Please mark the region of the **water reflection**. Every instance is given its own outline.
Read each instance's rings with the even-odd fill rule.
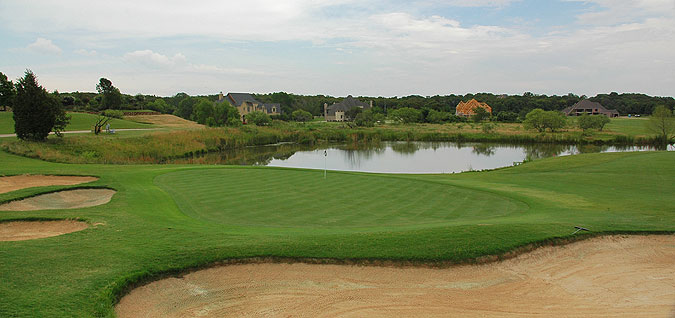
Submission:
[[[368,144],[361,143],[334,145],[319,145],[313,146],[293,144],[278,144],[265,146],[249,147],[173,160],[172,163],[226,164],[243,165],[261,165],[320,169],[356,171],[399,173],[447,173],[498,168],[512,165],[519,162],[555,156],[560,156],[584,153],[656,150],[649,147],[628,146],[533,144],[517,145],[480,143],[420,142],[383,142]],[[672,144],[667,150],[674,151]]]

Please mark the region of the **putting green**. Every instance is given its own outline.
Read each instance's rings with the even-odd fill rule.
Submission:
[[[194,218],[226,225],[278,227],[361,227],[428,225],[444,225],[454,220],[470,223],[495,217],[501,217],[527,210],[525,204],[502,196],[439,183],[384,176],[331,172],[325,180],[322,171],[274,169],[193,169],[164,174],[155,179],[155,183],[172,195],[176,203],[184,213]]]

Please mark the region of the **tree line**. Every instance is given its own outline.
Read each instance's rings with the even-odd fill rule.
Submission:
[[[492,106],[492,120],[506,122],[524,121],[528,112],[537,109],[547,111],[559,111],[588,97],[569,94],[560,96],[556,95],[541,95],[528,92],[521,95],[499,95],[488,93],[457,95],[457,94],[429,96],[412,95],[403,97],[377,97],[361,96],[357,98],[365,102],[373,101],[372,112],[361,116],[376,119],[393,116],[406,121],[439,123],[457,121],[462,119],[454,117],[456,105],[461,101],[467,101],[473,98]],[[218,106],[214,103],[218,98],[217,94],[193,96],[181,92],[169,97],[139,94],[133,95],[123,94],[107,78],[102,78],[96,85],[96,92],[51,93],[65,109],[71,111],[91,111],[96,112],[110,109],[139,110],[150,110],[178,116],[205,124],[222,125],[227,124],[234,115],[231,109]],[[282,92],[265,94],[253,94],[256,99],[264,103],[279,103],[283,112],[275,118],[283,120],[296,120],[293,113],[300,110],[313,116],[323,116],[323,105],[340,102],[343,98],[324,95],[300,95]],[[633,93],[620,94],[614,92],[607,94],[599,94],[588,99],[600,103],[608,109],[616,109],[621,115],[634,114],[651,114],[657,107],[662,106],[673,111],[675,107],[675,99],[671,97],[662,97]],[[13,84],[0,72],[0,107],[11,107]],[[351,114],[351,119],[355,121],[358,114]],[[212,106],[206,107],[208,101]]]

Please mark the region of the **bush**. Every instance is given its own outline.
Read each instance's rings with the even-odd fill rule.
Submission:
[[[584,114],[584,115],[577,117],[577,126],[585,132],[589,129],[598,129],[600,132],[606,124],[610,122],[610,120],[607,116],[603,115],[590,115]]]
[[[311,113],[307,111],[300,109],[299,109],[292,112],[291,117],[294,121],[302,122],[311,121],[313,117]]]
[[[417,123],[422,122],[423,117],[421,111],[417,109],[407,107],[403,107],[389,112],[389,117],[393,120],[398,122],[407,123]]]
[[[107,117],[122,119],[124,115],[124,112],[120,110],[113,110],[109,109],[104,111],[103,110],[103,115]]]
[[[450,121],[452,115],[448,112],[437,111],[432,109],[428,113],[426,119],[427,122],[432,123],[438,124]]]
[[[245,115],[246,122],[249,123],[254,124],[257,126],[269,125],[271,122],[271,117],[267,114],[260,111],[255,111]]]
[[[545,111],[541,109],[534,109],[527,114],[523,122],[523,126],[527,129],[535,129],[540,132],[544,132],[547,128],[552,132],[554,132],[565,127],[567,123],[565,116],[561,113],[556,111]]]

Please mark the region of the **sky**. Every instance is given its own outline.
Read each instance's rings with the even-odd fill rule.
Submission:
[[[360,96],[425,96],[487,92],[498,94],[572,94],[593,96],[599,93],[634,92],[660,96],[675,96],[675,0],[365,0],[258,0],[236,1],[202,0],[133,0],[104,1],[78,0],[0,0],[0,70],[12,80],[21,77],[26,69],[32,70],[46,89],[63,92],[94,91],[100,77],[107,78],[124,93],[169,96],[182,92],[193,95],[239,92],[265,93],[282,91],[303,95]]]

